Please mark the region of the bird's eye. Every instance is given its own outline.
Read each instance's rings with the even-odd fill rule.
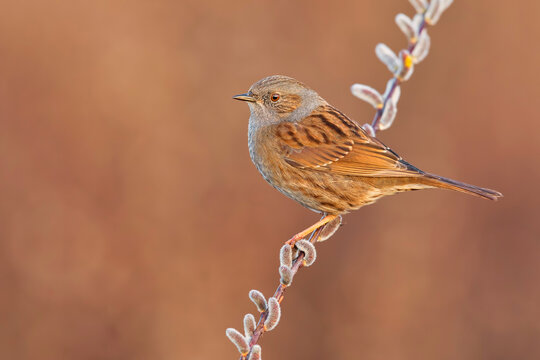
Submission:
[[[280,99],[280,95],[277,93],[273,93],[271,96],[271,101],[275,102],[279,100]]]

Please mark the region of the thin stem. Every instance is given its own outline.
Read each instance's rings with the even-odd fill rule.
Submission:
[[[371,125],[375,132],[379,131],[379,124],[390,99],[391,99],[396,90],[403,81],[401,71],[399,71],[391,80],[392,82],[387,92],[383,97],[383,105],[381,109],[377,110]],[[261,337],[266,331],[265,323],[269,316],[269,308],[261,312],[258,322],[248,342],[249,352],[241,356],[239,360],[245,360],[249,358],[253,350],[253,347],[257,344]],[[416,41],[410,40],[407,48],[408,54],[400,53],[403,68],[402,70],[412,70],[409,63],[404,61],[412,60],[403,55],[411,56],[416,47],[421,36],[427,25],[425,14],[423,14],[417,32]],[[297,273],[304,265],[305,252],[300,251],[298,256],[293,261],[290,269],[291,273],[291,282]],[[289,285],[284,285],[280,283],[272,296],[281,304],[284,298],[285,291]],[[330,224],[326,223],[312,232],[309,238],[310,243],[315,243],[320,237],[323,230]],[[288,257],[287,264],[290,264],[290,260]]]
[[[249,357],[254,345],[256,345],[262,335],[265,331],[264,324],[268,316],[268,310],[261,313],[260,317],[255,330],[249,342],[249,346],[250,352],[246,355],[240,357],[240,360],[244,360]],[[293,279],[299,269],[303,267],[303,260],[305,255],[302,251],[298,256],[293,262],[293,263],[291,268]],[[282,284],[280,284],[277,288],[273,296],[281,304],[284,297],[284,293],[287,287]],[[311,233],[309,240],[311,243],[315,243],[319,237],[321,232],[325,228],[327,224],[325,224]]]
[[[385,108],[386,108],[387,103],[392,96],[395,90],[401,83],[400,79],[397,76],[393,78],[393,82],[390,90],[385,96],[383,100],[383,107],[377,111],[375,115],[371,125],[376,134],[379,129],[379,123]],[[419,38],[421,33],[425,28],[427,24],[425,20],[425,16],[423,15],[422,21],[420,24],[417,38]],[[409,53],[412,53],[416,47],[419,41],[415,41],[417,42],[410,43],[407,49]]]

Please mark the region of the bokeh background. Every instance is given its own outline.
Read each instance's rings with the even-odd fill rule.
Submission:
[[[362,124],[373,117],[372,109],[349,93],[351,83],[361,82],[383,90],[389,75],[373,54],[375,43],[384,42],[397,50],[405,46],[405,39],[392,21],[397,12],[413,13],[406,0],[378,1],[101,1],[3,2],[0,20],[0,359],[237,359],[237,351],[225,338],[225,327],[241,328],[243,314],[256,311],[246,295],[253,287],[270,296],[277,284],[278,249],[290,236],[319,218],[266,185],[251,163],[247,152],[247,105],[230,100],[260,78],[273,74],[289,74],[316,89],[321,95]],[[431,53],[403,89],[396,125],[379,137],[419,168],[504,192],[505,198],[495,203],[445,191],[413,192],[384,199],[345,217],[345,224],[331,240],[320,245],[317,264],[299,274],[284,303],[281,326],[261,340],[264,359],[531,359],[540,357],[540,191],[540,125],[537,102],[540,95],[539,2],[457,1],[430,32],[433,40]]]

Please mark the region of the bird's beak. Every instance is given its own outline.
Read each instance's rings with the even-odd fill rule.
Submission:
[[[233,99],[243,101],[252,102],[256,102],[256,99],[251,96],[249,96],[246,92],[245,94],[241,94],[233,96]]]

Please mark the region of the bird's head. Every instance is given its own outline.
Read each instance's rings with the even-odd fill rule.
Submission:
[[[295,121],[307,116],[316,106],[325,101],[320,98],[316,92],[300,82],[290,77],[279,75],[274,75],[262,79],[253,84],[247,93],[234,96],[233,99],[244,101],[248,103],[252,115],[253,121],[260,122],[259,125],[275,123],[283,121]]]

